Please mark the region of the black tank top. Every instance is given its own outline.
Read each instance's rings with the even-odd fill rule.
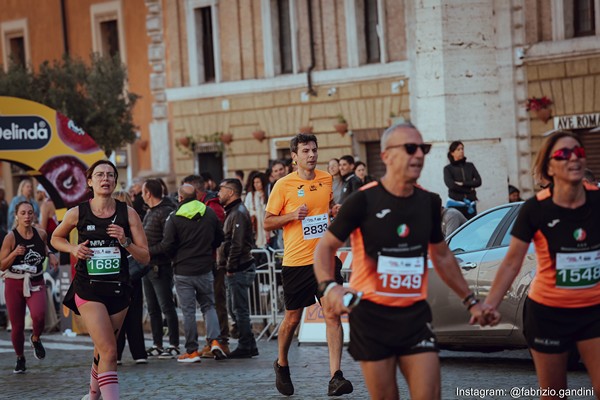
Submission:
[[[27,272],[31,273],[33,275],[40,274],[43,270],[43,264],[46,257],[46,245],[38,233],[37,229],[33,228],[33,237],[30,239],[26,239],[21,236],[15,227],[13,231],[16,246],[21,245],[25,246],[26,248],[25,254],[16,257],[10,269],[12,272],[20,274]],[[35,267],[35,272],[31,267]]]
[[[126,237],[131,237],[131,233],[128,220],[128,211],[125,203],[116,200],[116,212],[109,218],[100,218],[94,215],[89,202],[84,202],[79,205],[79,219],[77,227],[79,236],[78,244],[90,240],[88,247],[94,251],[94,256],[88,260],[78,260],[75,268],[79,277],[103,280],[113,280],[128,281],[129,277],[127,256],[128,252],[121,247],[117,239],[110,237],[107,233],[108,226],[113,223],[124,228]]]

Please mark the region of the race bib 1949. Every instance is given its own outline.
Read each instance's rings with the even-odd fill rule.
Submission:
[[[94,253],[92,257],[88,259],[86,264],[88,273],[90,275],[102,275],[119,273],[121,265],[121,255],[119,247],[111,246],[113,247],[102,247],[90,248]]]
[[[308,216],[302,221],[302,225],[303,235],[304,240],[320,238],[323,236],[327,229],[328,225],[328,213],[312,216]]]
[[[425,266],[424,257],[408,257],[406,258],[385,256],[379,255],[377,264],[378,282],[376,292],[381,295],[399,297],[410,297],[422,295],[423,285],[423,277],[425,270]]]
[[[590,252],[572,253],[556,253],[556,288],[577,289],[593,287],[600,281],[600,251],[588,251]]]

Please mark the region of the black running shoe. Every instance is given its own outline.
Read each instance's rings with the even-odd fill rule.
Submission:
[[[281,366],[278,364],[278,360],[275,360],[274,364],[273,364],[276,376],[276,385],[277,389],[280,393],[284,395],[289,396],[293,395],[294,391],[294,387],[291,380],[289,366]]]
[[[13,373],[18,374],[24,374],[26,370],[26,364],[25,357],[23,356],[21,357],[17,357],[16,365],[14,370]]]
[[[346,394],[349,394],[353,392],[353,387],[352,383],[344,378],[341,370],[337,370],[331,379],[329,383],[328,390],[328,396],[338,396]]]
[[[33,335],[31,335],[30,338],[30,342],[34,351],[34,355],[36,359],[41,360],[45,358],[46,354],[45,348],[42,344],[41,339],[40,340],[39,336],[37,341],[33,341]]]

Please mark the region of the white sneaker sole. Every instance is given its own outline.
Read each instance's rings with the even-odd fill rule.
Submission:
[[[200,357],[195,357],[193,358],[181,359],[177,359],[177,362],[182,363],[196,363],[201,362],[201,361]]]

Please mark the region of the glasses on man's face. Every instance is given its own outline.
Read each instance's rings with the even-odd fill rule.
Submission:
[[[107,178],[105,179],[113,180],[116,178],[116,174],[113,172],[97,172],[92,175],[95,179],[100,180]]]
[[[550,158],[558,161],[562,161],[569,160],[573,153],[579,158],[586,158],[586,156],[584,148],[580,146],[576,146],[572,148],[565,147],[555,151]]]
[[[395,148],[403,147],[407,153],[407,154],[411,155],[415,154],[418,148],[420,148],[424,155],[429,153],[431,149],[432,145],[423,143],[422,144],[410,143],[406,143],[404,144],[394,145],[386,147],[386,150],[390,149]]]

